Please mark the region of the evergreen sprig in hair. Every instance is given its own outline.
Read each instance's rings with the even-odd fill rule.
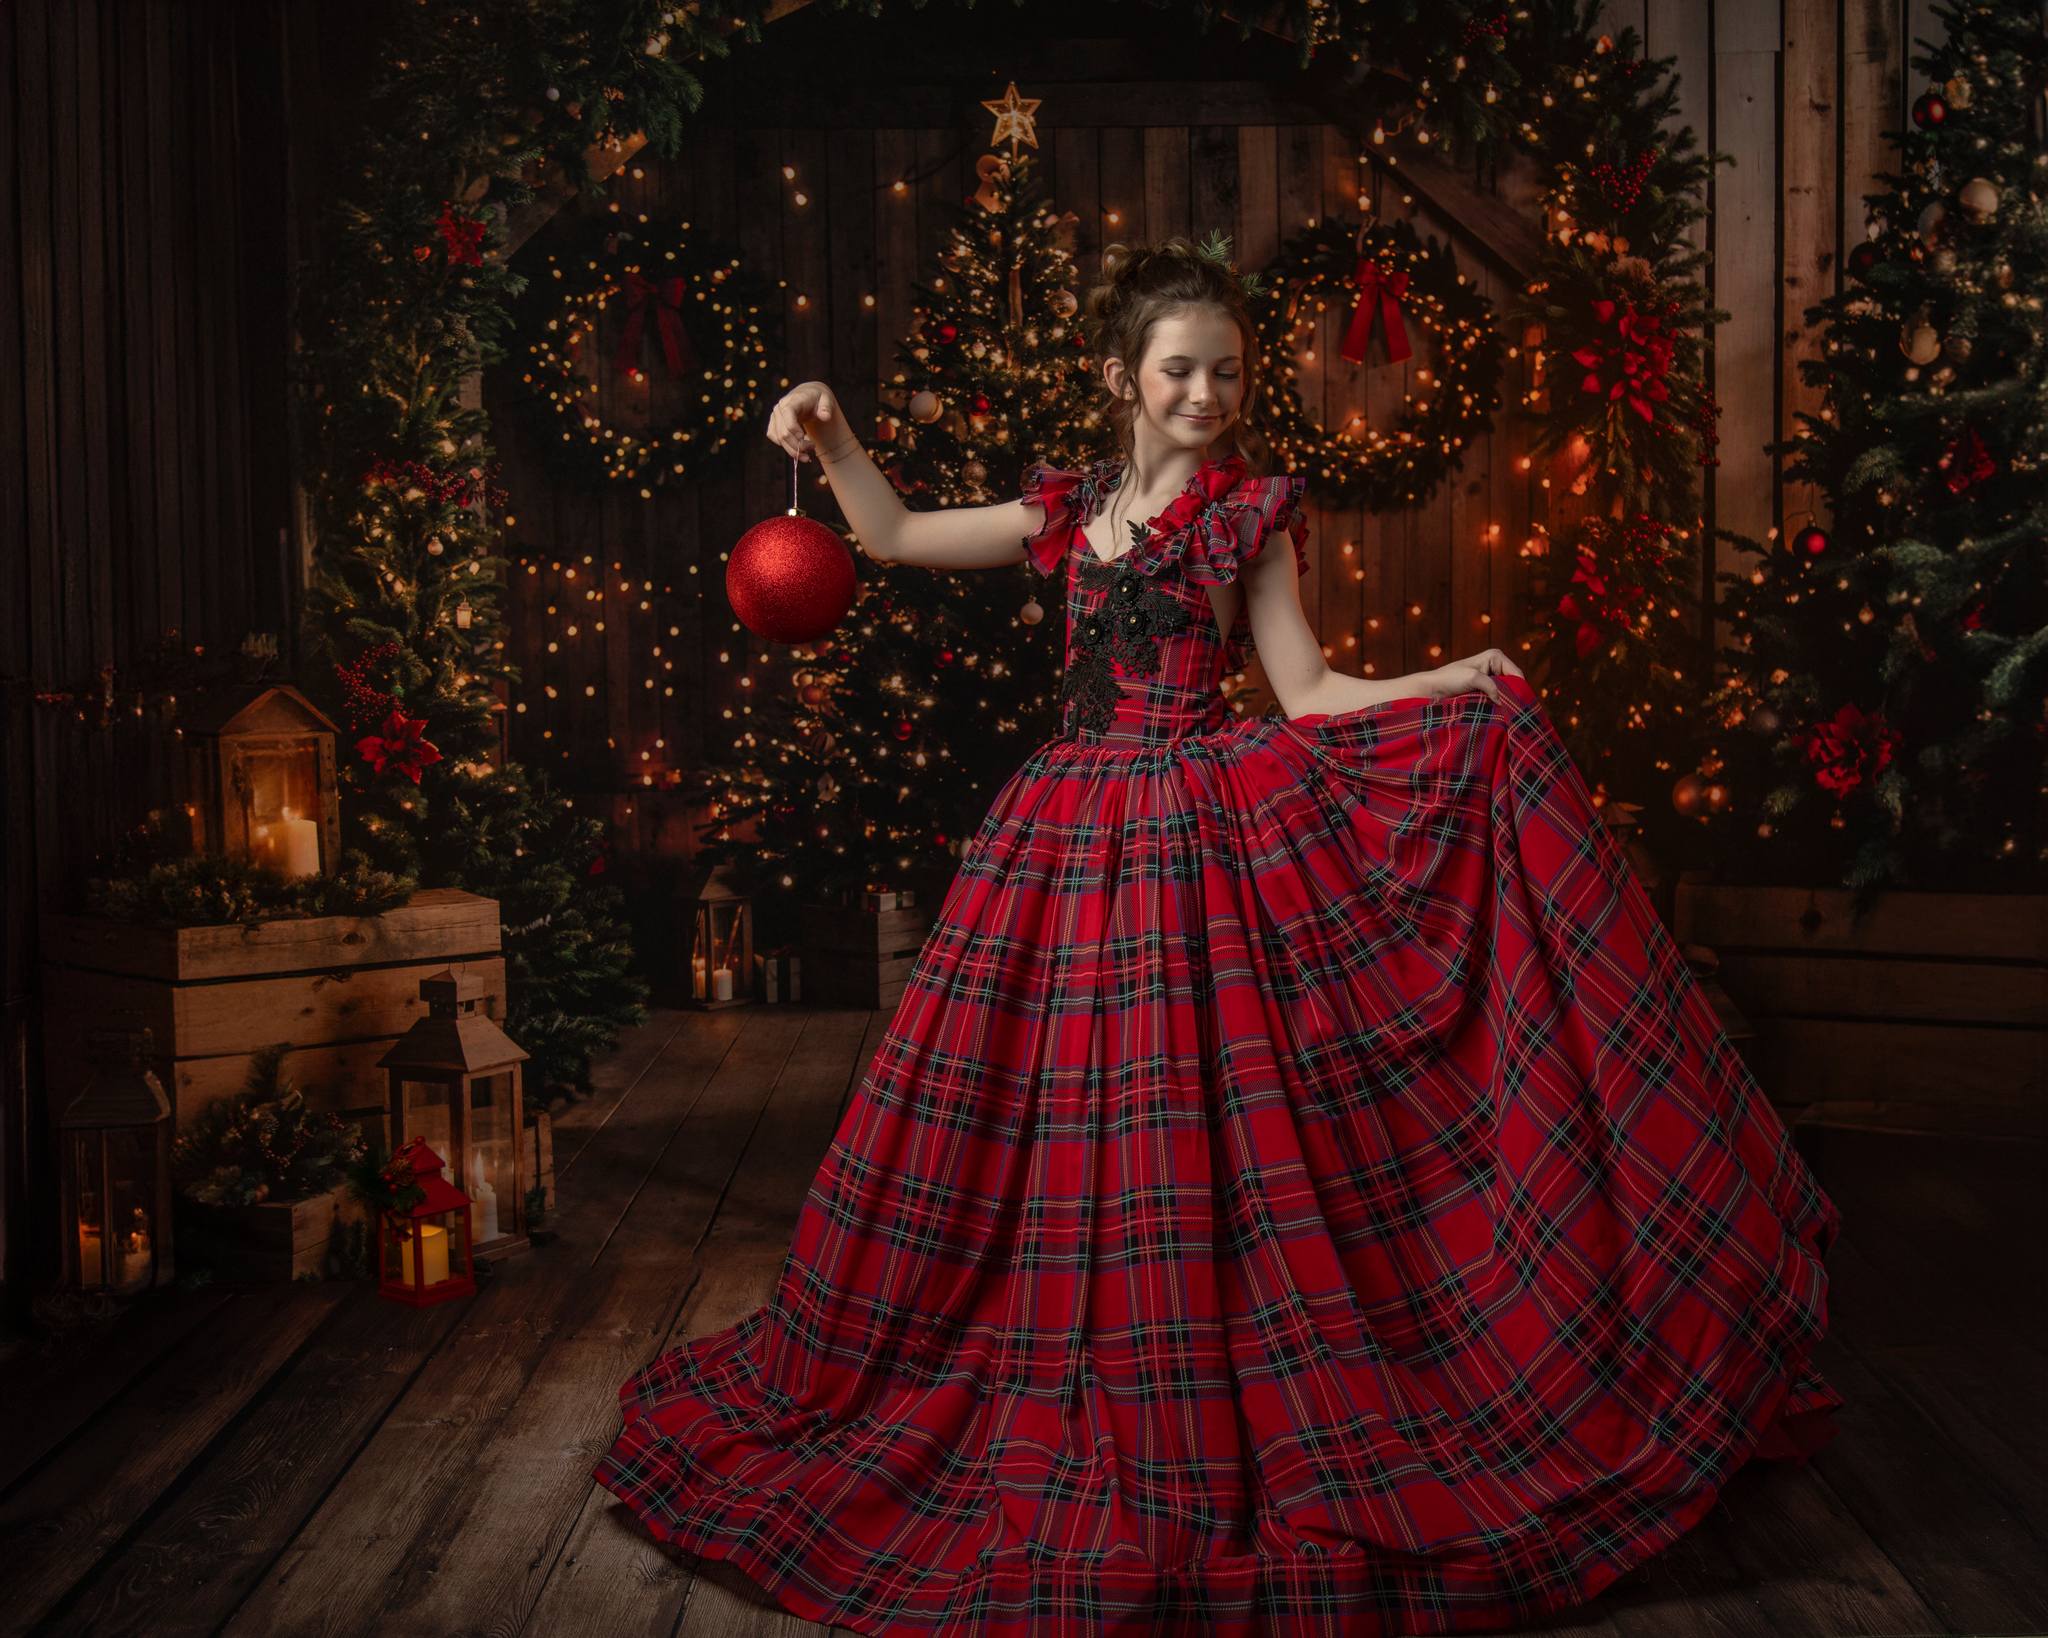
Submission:
[[[1195,246],[1196,252],[1235,277],[1241,291],[1248,298],[1259,295],[1263,288],[1260,274],[1255,273],[1239,274],[1231,262],[1231,238],[1212,228]]]

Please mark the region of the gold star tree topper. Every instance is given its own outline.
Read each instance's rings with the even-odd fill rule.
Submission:
[[[1032,115],[1044,99],[1022,99],[1014,82],[1010,82],[1003,98],[998,100],[984,100],[980,105],[997,117],[996,129],[989,144],[992,148],[1008,140],[1011,146],[1011,158],[1016,157],[1019,142],[1035,149],[1038,145]]]

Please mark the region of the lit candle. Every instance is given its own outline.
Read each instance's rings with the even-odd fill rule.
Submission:
[[[733,973],[731,968],[721,966],[712,972],[713,986],[713,1000],[728,1000],[732,998],[733,990]]]
[[[272,828],[272,850],[279,867],[287,877],[300,877],[317,873],[319,868],[318,828],[312,820],[293,817],[288,807],[282,819]]]
[[[437,1224],[422,1224],[420,1228],[420,1253],[425,1272],[424,1285],[433,1285],[449,1279],[449,1256],[446,1230]],[[401,1241],[401,1279],[409,1286],[414,1284],[413,1240],[409,1231]]]

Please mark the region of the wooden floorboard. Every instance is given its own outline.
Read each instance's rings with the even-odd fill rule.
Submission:
[[[826,1632],[786,1612],[732,1564],[662,1548],[589,1474],[617,1427],[616,1387],[659,1352],[734,1324],[772,1297],[807,1189],[888,1026],[886,1011],[766,1008],[655,1013],[596,1068],[592,1094],[558,1112],[556,1242],[504,1263],[473,1300],[413,1313],[350,1284],[160,1293],[46,1356],[15,1356],[0,1371],[0,1628],[55,1633],[435,1633],[741,1638]],[[1584,1608],[1527,1628],[1548,1638],[1646,1638],[2048,1631],[2048,1424],[2039,1387],[2048,1339],[2040,1148],[1827,1131],[1813,1153],[1846,1226],[1830,1263],[1830,1329],[1818,1362],[1845,1395],[1840,1437],[1806,1466],[1757,1462],[1736,1473],[1705,1520]]]
[[[88,1420],[142,1376],[230,1299],[228,1290],[210,1286],[191,1291],[172,1286],[144,1294],[123,1311],[104,1320],[81,1323],[33,1348],[25,1348],[0,1365],[0,1501],[4,1501],[31,1470],[60,1449]]]
[[[801,1205],[844,1110],[849,1084],[868,1063],[875,1037],[871,1015],[829,1010],[818,1013],[819,1027],[808,1032],[777,1093],[775,1115],[756,1136],[716,1218],[696,1282],[663,1335],[656,1337],[636,1366],[685,1341],[733,1325],[769,1299],[791,1240]],[[591,1485],[570,1525],[568,1537],[576,1542],[531,1610],[526,1632],[605,1634],[615,1620],[667,1619],[690,1631],[708,1619],[716,1629],[751,1584],[712,1572],[700,1582],[696,1560],[651,1547],[645,1530],[623,1504]],[[628,1615],[615,1605],[641,1590],[662,1608]],[[761,1592],[756,1609],[775,1620],[790,1619]],[[654,1558],[686,1569],[675,1577],[653,1572]]]
[[[0,1508],[0,1606],[23,1631],[40,1621],[122,1546],[131,1528],[186,1474],[347,1297],[349,1287],[336,1283],[289,1285],[235,1296],[217,1312],[212,1323],[179,1346],[127,1392],[106,1406],[54,1461],[42,1465]]]
[[[262,1405],[237,1419],[199,1473],[144,1522],[55,1613],[43,1629],[52,1633],[101,1635],[211,1632],[237,1608],[349,1468],[461,1315],[454,1303],[416,1310],[389,1304],[366,1285],[353,1288],[336,1318],[279,1379]]]

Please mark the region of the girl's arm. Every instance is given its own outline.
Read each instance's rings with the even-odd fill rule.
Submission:
[[[981,506],[958,506],[929,511],[911,511],[866,453],[830,391],[822,382],[807,382],[787,393],[771,414],[767,435],[801,461],[816,452],[837,501],[863,552],[872,559],[936,569],[990,568],[1026,561],[1025,543],[1046,521],[1043,509],[1022,499]]]
[[[1269,544],[1243,565],[1241,575],[1254,644],[1280,707],[1289,719],[1310,714],[1336,714],[1403,698],[1438,697],[1477,689],[1499,701],[1497,674],[1523,675],[1520,669],[1497,648],[1432,670],[1384,680],[1356,677],[1331,669],[1300,605],[1297,566],[1292,552]]]

